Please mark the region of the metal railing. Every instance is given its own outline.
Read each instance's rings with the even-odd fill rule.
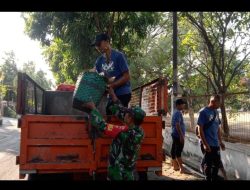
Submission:
[[[147,115],[165,115],[168,111],[167,100],[168,102],[168,94],[167,79],[158,78],[146,84],[136,88],[132,90],[132,98],[130,104],[131,105],[137,105],[141,106],[144,111],[145,111]]]
[[[237,142],[243,142],[250,143],[250,92],[239,92],[237,93],[230,93],[224,94],[225,100],[225,104],[226,114],[229,131],[229,135],[226,140]],[[205,106],[207,106],[211,95],[198,95],[200,96],[195,96],[183,97],[181,98],[185,99],[188,104],[187,108],[184,111],[183,115],[185,124],[187,128],[187,131],[194,132],[197,121],[199,114],[199,110]],[[218,109],[219,114],[221,121],[222,119],[221,110]],[[170,127],[170,122],[165,126]]]
[[[24,73],[19,72],[18,75],[18,80],[17,99],[17,105],[16,110],[17,114],[42,114],[44,109],[43,107],[44,95],[45,90],[40,86],[32,79],[26,74]]]

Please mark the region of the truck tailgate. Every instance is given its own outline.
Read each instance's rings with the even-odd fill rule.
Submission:
[[[19,163],[20,165],[20,173],[24,174],[32,172],[35,173],[49,173],[72,172],[79,172],[106,171],[109,146],[112,140],[108,137],[96,139],[95,153],[88,132],[88,126],[83,117],[71,116],[32,115],[24,115],[21,120],[21,142]],[[138,159],[137,166],[139,170],[144,171],[149,167],[162,167],[162,119],[158,116],[147,116],[144,120],[142,126],[145,132],[145,136]],[[112,117],[111,123],[119,123],[119,121]]]

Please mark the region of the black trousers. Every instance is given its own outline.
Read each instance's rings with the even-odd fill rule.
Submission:
[[[118,96],[117,97],[121,102],[124,107],[128,107],[128,105],[131,99],[131,93],[127,94]],[[110,98],[107,104],[106,111],[106,115],[111,115],[111,113],[108,108],[109,108],[111,103],[112,103],[112,101]]]
[[[172,143],[171,154],[172,159],[175,159],[181,157],[181,154],[183,150],[184,146],[185,145],[181,143],[179,138],[173,137],[172,135],[172,141],[173,139]]]
[[[128,105],[131,99],[131,93],[127,94],[118,96],[116,97],[120,100],[124,107],[128,107]]]
[[[211,150],[211,152],[207,152],[205,151],[203,146],[201,142],[201,150],[203,154],[203,156],[202,160],[201,165],[207,181],[214,181],[218,180],[218,174],[219,168],[223,167],[222,161],[221,160],[220,151],[220,147],[218,147],[210,146]]]

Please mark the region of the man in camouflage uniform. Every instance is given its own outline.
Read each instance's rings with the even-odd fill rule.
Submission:
[[[135,180],[134,174],[136,163],[137,158],[140,150],[142,140],[144,136],[143,130],[140,126],[146,114],[141,108],[137,106],[129,108],[123,107],[111,88],[109,92],[112,98],[113,103],[110,105],[109,110],[116,116],[125,123],[125,126],[121,126],[113,125],[106,123],[101,114],[98,112],[93,103],[89,104],[91,111],[90,115],[91,125],[97,128],[101,132],[114,138],[111,144],[109,153],[108,174],[108,180]]]

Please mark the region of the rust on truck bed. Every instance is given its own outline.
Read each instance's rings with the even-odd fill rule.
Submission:
[[[78,162],[79,160],[79,155],[77,154],[68,154],[64,155],[58,155],[56,158],[56,159],[61,161],[62,162]]]
[[[31,163],[44,163],[44,160],[39,157],[33,157],[32,159],[27,162]]]

